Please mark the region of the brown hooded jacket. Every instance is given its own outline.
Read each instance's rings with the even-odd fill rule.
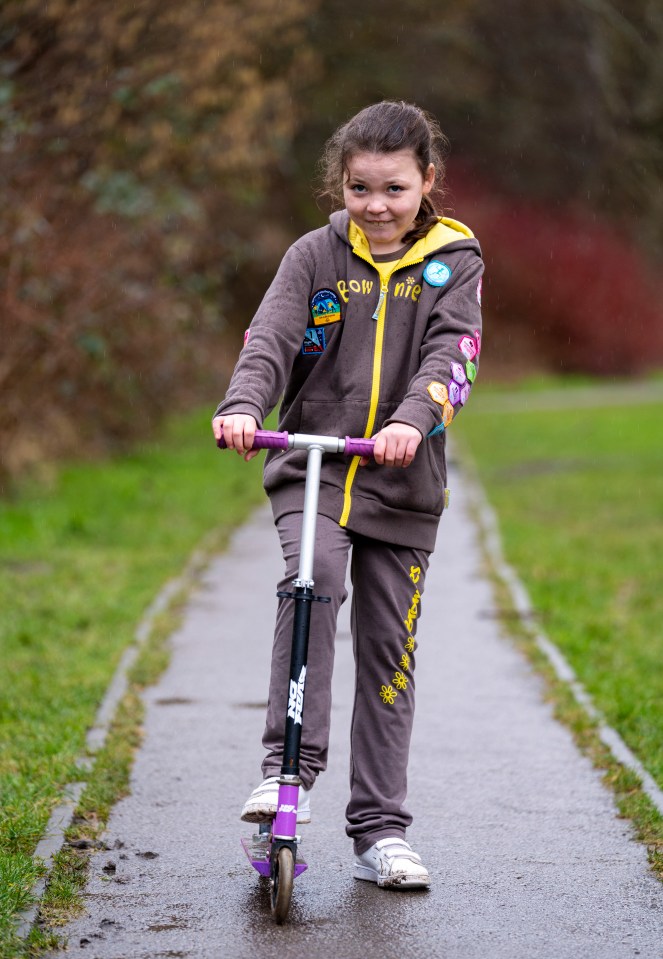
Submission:
[[[332,214],[329,225],[305,235],[289,248],[253,320],[226,395],[215,414],[244,413],[254,416],[259,427],[283,394],[279,418],[280,431],[370,437],[391,421],[415,426],[424,438],[411,465],[404,471],[372,464],[358,470],[359,459],[330,454],[323,459],[319,511],[353,531],[392,543],[432,550],[444,501],[446,477],[444,430],[467,399],[476,374],[481,343],[481,278],[484,269],[479,245],[469,229],[453,219],[441,218],[423,239],[415,242],[392,269],[374,261],[364,235],[343,211]],[[269,452],[265,461],[264,482],[276,517],[302,508],[307,454],[297,451]]]

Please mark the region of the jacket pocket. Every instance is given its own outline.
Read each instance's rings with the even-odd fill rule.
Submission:
[[[303,400],[301,408],[299,431],[306,433],[343,437],[347,436],[363,437],[367,419],[367,405],[365,401],[342,400],[337,402],[309,400]]]
[[[444,488],[446,484],[446,469],[443,438],[438,436],[422,440],[410,466],[405,469],[381,466],[371,462],[360,474],[358,481],[362,494],[380,499],[388,508],[439,516],[444,508]]]

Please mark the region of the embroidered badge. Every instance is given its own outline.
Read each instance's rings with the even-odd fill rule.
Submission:
[[[442,405],[448,400],[448,394],[447,387],[443,384],[434,380],[428,385],[427,390],[433,400],[440,405]]]
[[[450,367],[453,380],[461,386],[465,383],[467,379],[464,367],[461,363],[451,362]]]
[[[340,303],[337,294],[328,289],[323,289],[316,292],[311,299],[311,314],[315,326],[327,325],[341,320],[341,314]]]
[[[460,386],[455,380],[451,380],[448,385],[449,398],[449,402],[454,406],[460,402]]]
[[[451,268],[445,263],[441,261],[433,260],[426,266],[423,275],[424,280],[430,285],[436,287],[443,287],[448,281],[452,274]]]
[[[250,329],[246,329],[245,334],[244,332],[243,346],[246,346],[249,340],[250,334]]]
[[[477,345],[472,337],[465,335],[459,340],[458,345],[459,348],[467,360],[473,360],[477,353]]]
[[[467,378],[472,384],[476,377],[477,373],[477,369],[474,363],[469,359],[466,364],[466,370]]]
[[[481,334],[479,330],[474,330],[474,337],[476,344],[477,352],[477,356],[481,353]]]
[[[449,425],[453,419],[454,413],[454,407],[450,402],[446,402],[443,407],[443,423],[445,427]]]
[[[480,307],[482,303],[482,281],[483,277],[481,277],[478,282],[476,292],[477,300]]]
[[[465,405],[469,396],[471,387],[469,382],[467,382],[461,387],[460,394],[460,401],[461,405]]]
[[[302,355],[318,355],[324,352],[326,345],[325,330],[312,328],[307,328],[301,350]]]
[[[440,434],[445,431],[445,424],[442,422],[435,427],[427,434],[427,438],[429,438]]]

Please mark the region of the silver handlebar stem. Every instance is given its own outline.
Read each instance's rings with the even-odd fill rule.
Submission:
[[[317,518],[319,492],[322,456],[324,450],[322,445],[311,445],[308,450],[308,455],[300,552],[299,575],[295,585],[313,586],[313,564]]]

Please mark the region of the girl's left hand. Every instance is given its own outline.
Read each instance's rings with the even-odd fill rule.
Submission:
[[[415,428],[406,424],[395,422],[385,427],[375,435],[374,459],[378,464],[405,468],[411,464],[417,449],[422,440],[422,434]],[[359,465],[365,466],[369,461],[369,457],[363,457]]]

